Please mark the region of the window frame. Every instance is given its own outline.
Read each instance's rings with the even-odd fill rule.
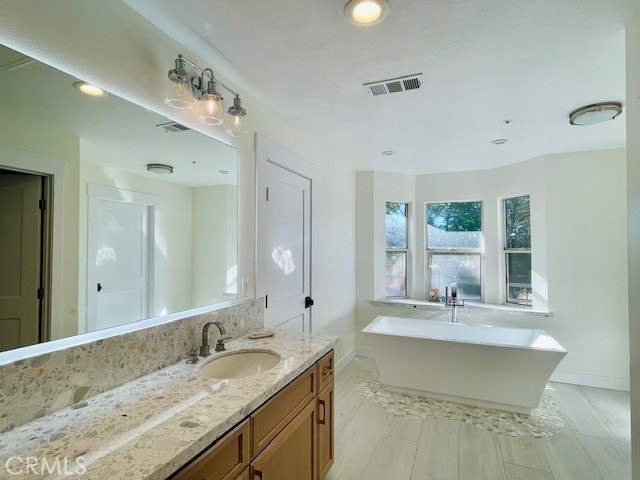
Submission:
[[[429,293],[431,289],[431,258],[433,254],[462,255],[478,255],[480,268],[480,299],[468,300],[471,301],[478,301],[484,304],[485,294],[485,284],[484,280],[485,262],[485,253],[484,232],[485,218],[484,201],[481,199],[471,199],[469,200],[460,200],[430,201],[424,203],[424,224],[425,246],[425,282],[426,286],[425,299],[429,300]],[[438,204],[443,203],[480,203],[481,241],[480,247],[476,248],[429,248],[428,221],[428,211],[429,205]],[[439,292],[443,296],[444,292]]]
[[[531,212],[531,193],[520,194],[503,197],[501,198],[502,208],[502,236],[504,263],[504,279],[505,281],[503,291],[505,298],[504,304],[509,305],[516,305],[518,306],[532,308],[533,304],[533,298],[530,303],[524,302],[510,301],[509,292],[509,254],[529,254],[531,264],[532,266],[532,255],[531,240],[528,248],[523,247],[513,248],[508,247],[507,234],[507,225],[506,202],[512,199],[524,197],[529,197],[530,228],[532,231]]]
[[[389,299],[406,298],[410,298],[410,270],[410,212],[411,206],[410,202],[402,201],[385,201],[385,270],[386,268],[386,258],[389,253],[393,253],[404,252],[405,256],[405,267],[404,271],[405,295],[392,296],[388,296],[386,290],[386,269],[385,272],[385,298]],[[406,246],[402,248],[396,247],[387,247],[386,213],[386,207],[388,203],[398,204],[402,204],[406,206],[406,219],[405,232]]]

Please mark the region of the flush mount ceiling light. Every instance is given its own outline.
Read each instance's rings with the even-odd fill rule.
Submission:
[[[74,87],[83,93],[90,96],[98,97],[102,97],[107,96],[107,92],[100,88],[83,81],[80,81],[73,83],[73,87]]]
[[[175,62],[175,68],[168,71],[168,80],[165,103],[175,109],[191,109],[195,103],[199,103],[199,119],[208,125],[221,125],[224,121],[222,98],[216,88],[221,87],[233,95],[234,99],[233,105],[228,109],[228,113],[234,117],[234,124],[227,132],[233,136],[239,136],[247,132],[241,128],[242,122],[242,117],[246,115],[246,111],[241,105],[239,94],[214,77],[212,69],[208,68],[203,69],[179,54]],[[193,75],[189,72],[188,68],[194,69],[198,73]]]
[[[622,113],[622,104],[617,102],[603,102],[582,107],[571,112],[569,116],[570,124],[572,125],[583,126],[592,125],[615,119],[616,117]]]
[[[377,24],[383,21],[389,13],[389,4],[387,0],[349,0],[344,9],[344,13],[352,24],[359,26],[369,26]]]
[[[157,164],[153,163],[155,164],[147,164],[146,168],[149,172],[157,174],[172,174],[173,172],[173,166],[168,165],[164,164]]]
[[[508,141],[508,139],[496,139],[491,142],[491,143],[495,145],[502,145],[507,143]]]

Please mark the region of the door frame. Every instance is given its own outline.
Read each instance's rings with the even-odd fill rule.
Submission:
[[[271,164],[289,171],[310,181],[310,224],[309,239],[310,245],[309,266],[309,295],[313,298],[313,179],[315,168],[313,164],[295,153],[261,134],[256,132],[254,140],[254,145],[256,168],[255,228],[256,236],[254,256],[254,297],[257,298],[266,296],[266,282],[261,276],[259,250],[263,236],[260,219],[263,218],[263,211],[262,194],[267,186],[265,182],[267,165]],[[310,332],[313,332],[313,306],[309,312],[309,322]],[[276,157],[278,161],[273,160]]]
[[[44,177],[44,197],[46,205],[42,236],[41,283],[44,293],[41,303],[40,330],[41,341],[48,341],[54,338],[60,338],[60,327],[63,316],[62,307],[62,298],[63,276],[62,270],[63,260],[64,198],[64,184],[66,172],[66,161],[59,159],[25,151],[13,149],[0,145],[0,167],[15,171]]]
[[[96,297],[89,295],[89,289],[97,283],[95,262],[91,262],[89,258],[91,252],[95,252],[97,240],[93,221],[97,216],[98,202],[104,200],[126,204],[144,205],[147,209],[147,318],[153,318],[155,314],[155,293],[157,269],[155,267],[155,211],[160,199],[160,195],[151,194],[113,187],[94,184],[87,184],[87,258],[86,269],[87,275],[86,288],[84,294],[87,307],[86,327],[88,332],[97,331],[97,320],[94,315],[96,311]]]

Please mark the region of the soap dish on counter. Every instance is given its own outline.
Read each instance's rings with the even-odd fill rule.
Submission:
[[[248,338],[253,339],[258,339],[270,337],[275,335],[275,332],[272,330],[262,330],[260,331],[255,331],[251,332],[248,334]]]

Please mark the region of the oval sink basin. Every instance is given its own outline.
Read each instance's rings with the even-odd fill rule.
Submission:
[[[202,365],[200,369],[200,374],[209,378],[224,379],[239,378],[257,375],[274,367],[280,362],[281,357],[277,353],[266,350],[244,350],[246,351],[231,352],[221,355],[213,359]]]

